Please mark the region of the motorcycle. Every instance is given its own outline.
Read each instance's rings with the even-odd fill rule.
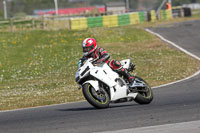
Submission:
[[[123,102],[134,101],[140,104],[148,104],[152,102],[153,98],[153,93],[151,88],[146,81],[139,77],[135,76],[134,75],[134,80],[131,84],[125,79],[124,79],[117,73],[112,70],[107,64],[107,63],[98,64],[98,65],[94,63],[93,59],[89,58],[91,59],[86,60],[81,67],[79,67],[76,73],[75,79],[78,84],[82,90],[83,94],[85,98],[90,104],[99,109],[108,108],[110,103],[119,103]],[[135,66],[131,61],[130,59],[126,59],[121,61],[120,62],[124,68],[128,70],[130,72],[134,70]]]

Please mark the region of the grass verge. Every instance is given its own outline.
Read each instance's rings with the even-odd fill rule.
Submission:
[[[77,101],[84,99],[81,92],[77,90],[78,87],[75,82],[74,78],[77,67],[77,63],[82,54],[81,44],[83,39],[87,37],[95,37],[98,41],[99,46],[104,48],[111,54],[111,58],[119,60],[130,58],[136,65],[136,71],[137,75],[143,78],[152,86],[154,86],[170,82],[186,77],[192,74],[200,68],[200,63],[196,60],[175,49],[171,48],[154,36],[146,32],[140,28],[136,28],[133,26],[123,26],[125,27],[107,28],[99,28],[89,29],[85,31],[27,31],[11,33],[4,32],[0,33],[0,50],[1,48],[0,57],[0,110],[4,110],[29,107]]]

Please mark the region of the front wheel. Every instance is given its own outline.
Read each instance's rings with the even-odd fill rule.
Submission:
[[[141,78],[136,76],[135,79],[136,82],[139,82],[143,84],[143,87],[137,87],[136,89],[138,93],[138,94],[134,100],[136,102],[140,104],[148,104],[152,102],[153,98],[153,93],[151,88],[146,81]]]
[[[110,99],[108,94],[102,87],[100,90],[96,91],[93,86],[88,83],[87,83],[83,85],[82,91],[84,96],[89,103],[95,107],[99,109],[107,108],[109,107]]]

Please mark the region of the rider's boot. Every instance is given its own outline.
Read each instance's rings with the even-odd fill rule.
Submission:
[[[122,77],[123,75],[125,79],[126,78],[129,82],[130,84],[133,83],[134,79],[133,75],[132,77],[131,74],[126,70],[128,69],[123,68],[122,71],[121,75],[122,73]]]
[[[126,80],[127,79],[129,83],[129,87],[131,87],[133,83],[135,78],[132,76],[131,75],[128,71],[128,70],[124,68],[122,69],[119,71],[118,71],[122,77],[123,76]],[[131,92],[128,88],[127,90],[127,95]]]

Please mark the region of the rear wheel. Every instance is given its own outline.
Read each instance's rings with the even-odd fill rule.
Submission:
[[[145,86],[143,87],[137,87],[136,89],[138,93],[138,94],[134,100],[136,102],[140,104],[148,104],[152,102],[153,98],[153,93],[151,88],[146,81],[139,77],[135,77],[136,82],[139,82],[143,84]]]
[[[107,108],[109,107],[110,99],[108,94],[102,87],[100,90],[96,91],[93,86],[88,83],[87,83],[85,84],[84,84],[82,89],[83,93],[84,96],[89,103],[95,107],[100,109]]]

